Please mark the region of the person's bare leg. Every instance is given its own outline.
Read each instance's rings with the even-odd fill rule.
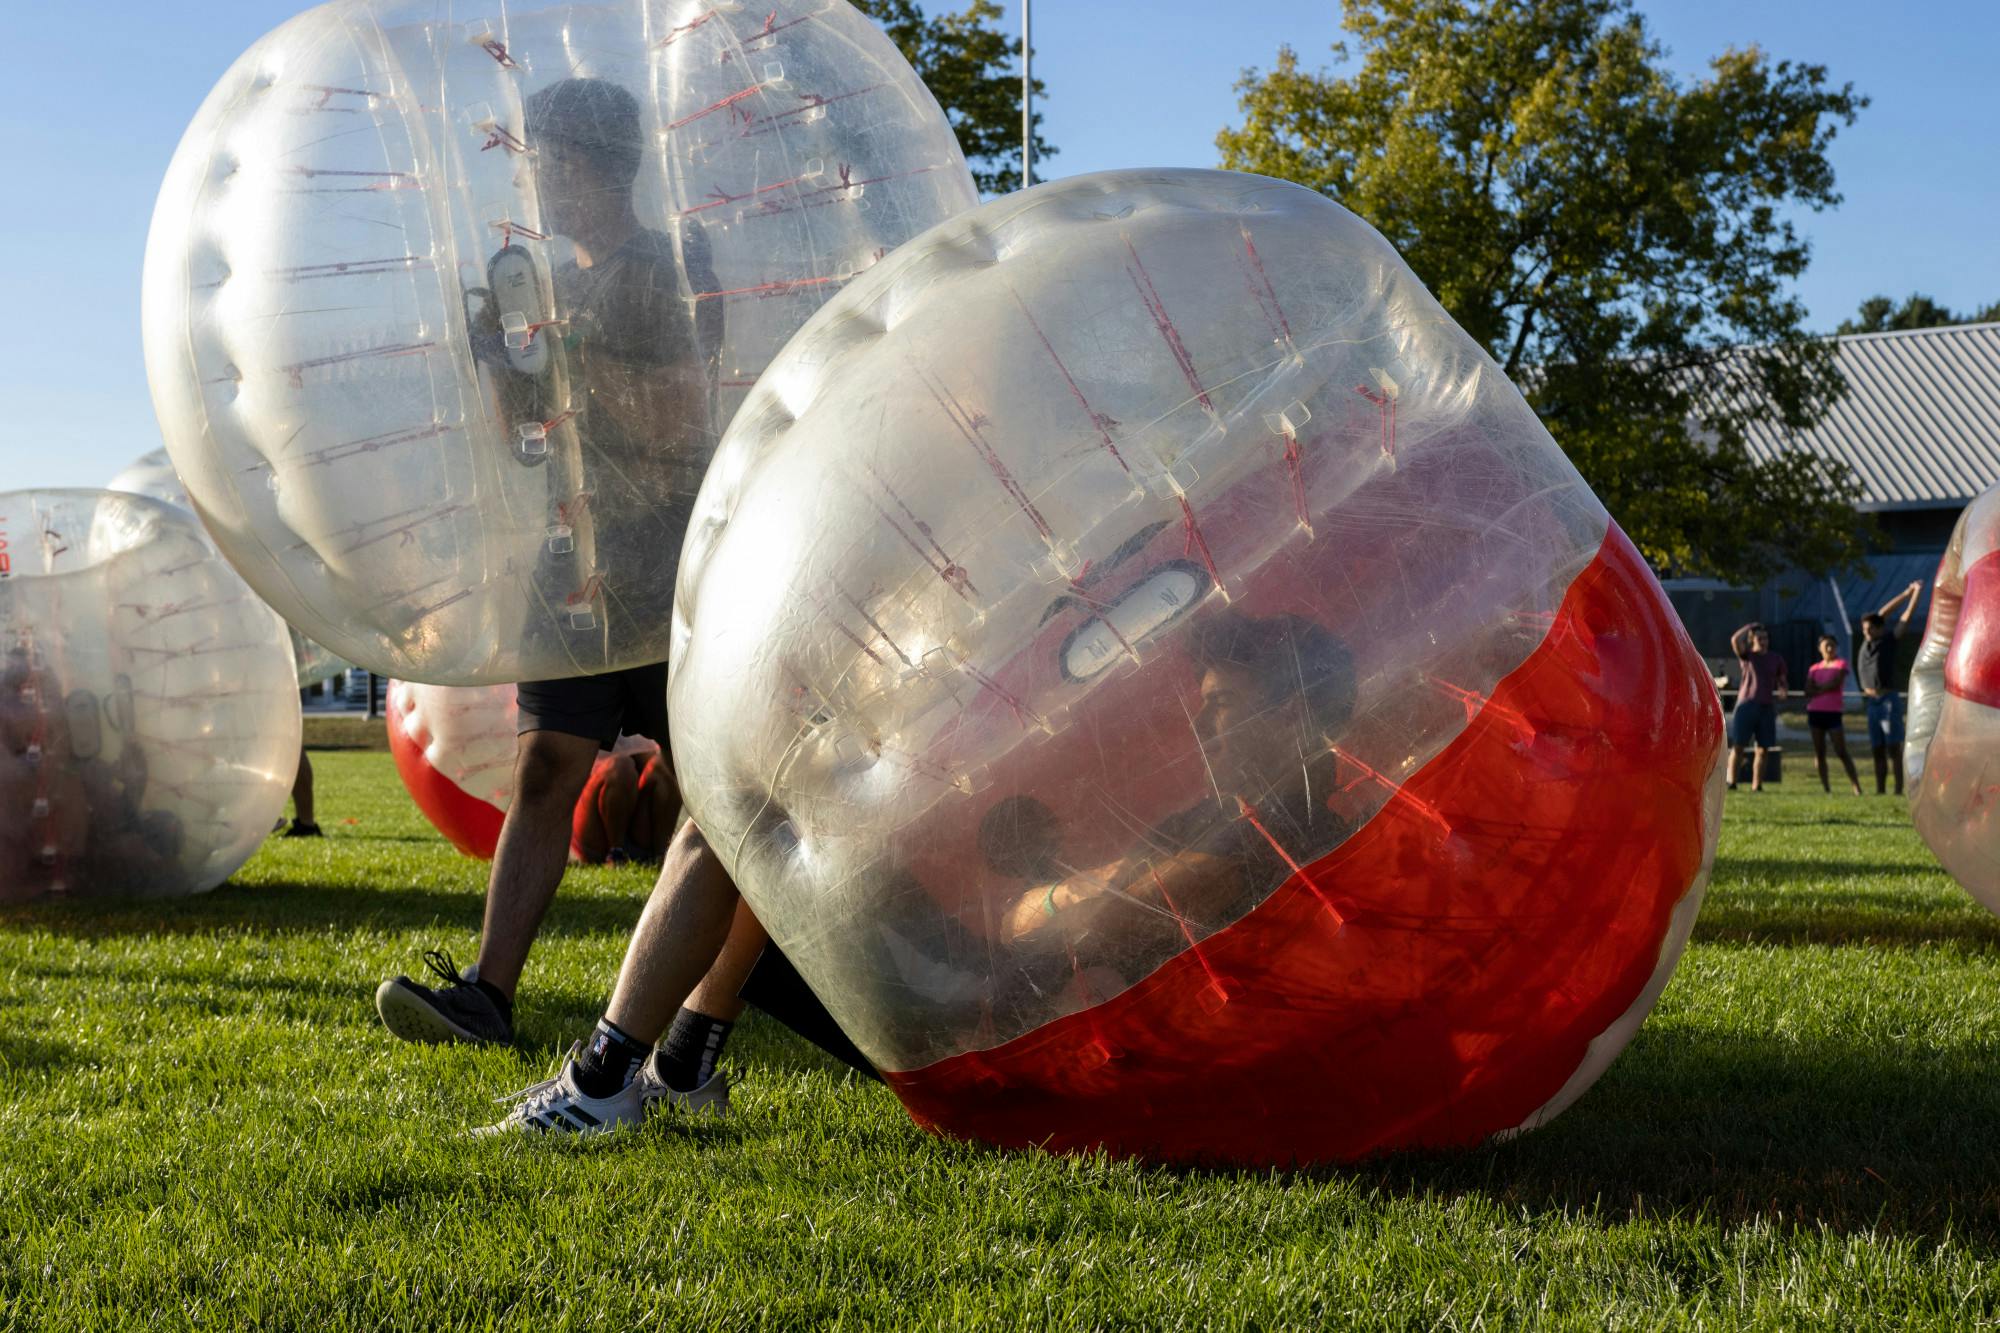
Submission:
[[[1835,732],[1833,737],[1836,754],[1856,795],[1863,794],[1857,770],[1845,742],[1844,732]]]
[[[1731,745],[1728,749],[1727,785],[1733,789],[1737,784],[1737,778],[1742,752],[1742,747],[1737,745]]]
[[[691,819],[684,823],[669,847],[659,878],[630,941],[605,1018],[639,1042],[656,1042],[681,1008],[687,1006],[725,951],[725,944],[738,945],[734,930],[741,895]],[[715,992],[725,989],[733,1003],[734,990],[719,973],[714,986],[705,992],[704,1001],[723,1007]],[[749,948],[743,974],[755,960],[758,948]],[[740,962],[740,955],[732,948],[727,955]],[[740,990],[740,975],[733,985]]]
[[[629,844],[653,858],[663,857],[675,829],[680,805],[680,793],[670,764],[663,753],[651,757],[640,776],[637,802],[631,821]]]
[[[746,903],[739,901],[734,919],[722,949],[709,969],[682,1007],[713,1018],[734,1023],[746,1005],[740,996],[743,986],[769,941],[769,937]]]
[[[314,772],[307,752],[302,747],[292,792],[295,821],[303,825],[316,825]]]
[[[598,749],[597,741],[544,730],[524,734],[518,740],[513,801],[503,825],[488,885],[478,964],[478,978],[513,999],[531,946],[567,867],[574,808],[591,771]]]
[[[1826,733],[1814,727],[1811,732],[1815,753],[1817,774],[1822,785],[1823,791],[1830,793],[1829,771],[1828,767]]]
[[[1752,772],[1751,791],[1762,791],[1763,773],[1766,751],[1762,745],[1753,747],[1752,758]]]

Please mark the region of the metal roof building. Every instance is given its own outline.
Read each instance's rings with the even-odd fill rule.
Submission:
[[[1959,509],[2000,477],[2000,322],[1837,337],[1836,361],[1849,390],[1816,427],[1795,433],[1769,420],[1751,427],[1748,447],[1761,462],[1786,449],[1806,449],[1852,467],[1865,490],[1861,510],[1877,512],[1942,508]]]
[[[1667,585],[1700,650],[1718,664],[1727,663],[1726,626],[1754,616],[1779,627],[1794,627],[1803,652],[1809,650],[1807,622],[1838,634],[1916,579],[1926,587],[1912,618],[1912,642],[1928,611],[1928,587],[1958,514],[1973,497],[2000,479],[2000,322],[1837,337],[1836,360],[1849,388],[1824,419],[1810,429],[1792,432],[1776,421],[1758,421],[1748,428],[1748,448],[1761,462],[1787,450],[1807,450],[1850,466],[1864,490],[1858,509],[1874,514],[1888,548],[1868,555],[1869,572],[1816,580],[1796,571],[1758,589],[1731,590],[1710,580],[1673,580]]]

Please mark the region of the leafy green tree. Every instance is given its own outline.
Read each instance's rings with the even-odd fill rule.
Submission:
[[[1675,78],[1630,0],[1345,0],[1339,73],[1309,72],[1287,47],[1269,72],[1247,71],[1237,86],[1243,122],[1217,136],[1224,165],[1294,180],[1325,192],[1379,228],[1459,323],[1502,364],[1627,532],[1661,572],[1753,580],[1792,562],[1816,573],[1853,562],[1862,547],[1856,483],[1848,471],[1798,450],[1760,462],[1745,447],[1746,428],[1760,416],[1800,429],[1819,419],[1843,387],[1828,344],[1802,331],[1803,308],[1788,286],[1807,266],[1808,246],[1782,214],[1787,203],[1819,211],[1839,202],[1826,148],[1867,102],[1848,85],[1830,86],[1824,67],[1772,60],[1758,49],[1723,53],[1691,84]]]
[[[1003,14],[995,0],[972,0],[962,12],[929,17],[914,0],[855,0],[856,6],[880,24],[944,108],[981,190],[995,195],[1021,188],[1021,148],[1020,41],[992,26]],[[1034,113],[1036,163],[1059,152],[1040,137],[1041,114]],[[1037,102],[1046,95],[1041,79],[1033,81]]]
[[[1839,334],[1848,334],[1907,330],[2000,320],[2000,301],[1980,311],[1959,315],[1922,293],[1912,293],[1898,305],[1885,295],[1873,296],[1863,301],[1855,318],[1844,321],[1836,328]]]

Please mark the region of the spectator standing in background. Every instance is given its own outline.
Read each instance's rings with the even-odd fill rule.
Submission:
[[[1787,672],[1782,656],[1772,650],[1768,631],[1755,621],[1738,629],[1731,637],[1731,647],[1739,662],[1740,682],[1736,705],[1730,720],[1728,786],[1734,790],[1743,747],[1753,746],[1751,791],[1761,791],[1766,753],[1776,748],[1776,703],[1787,698]]]
[[[1893,769],[1895,794],[1903,795],[1904,718],[1900,694],[1892,687],[1898,636],[1907,629],[1923,584],[1914,580],[1906,589],[1861,619],[1863,639],[1856,656],[1856,674],[1865,703],[1868,734],[1878,795],[1884,794],[1889,773]],[[1901,609],[1893,630],[1888,625],[1888,618],[1900,605]]]
[[[1830,792],[1827,752],[1829,735],[1855,795],[1863,794],[1856,769],[1846,746],[1842,711],[1848,663],[1839,656],[1839,642],[1831,635],[1822,635],[1818,644],[1821,659],[1808,668],[1805,688],[1807,717],[1814,747],[1817,772],[1824,791]]]

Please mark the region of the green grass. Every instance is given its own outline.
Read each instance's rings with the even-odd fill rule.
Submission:
[[[602,1146],[467,1143],[456,1132],[496,1114],[487,1098],[537,1077],[596,1013],[649,882],[638,869],[573,872],[532,961],[519,1052],[413,1048],[389,1040],[372,1015],[371,988],[434,944],[472,954],[483,871],[434,839],[404,798],[385,755],[319,755],[324,844],[274,842],[230,885],[201,899],[165,905],[40,907],[0,916],[0,1327],[412,1328],[861,1325],[1115,1327],[1977,1327],[2000,1323],[2000,923],[1945,880],[1895,801],[1791,792],[1733,796],[1714,884],[1692,948],[1652,1019],[1598,1087],[1546,1131],[1483,1151],[1298,1175],[1180,1172],[943,1143],[912,1128],[891,1097],[753,1018],[732,1045],[737,1114],[721,1125],[665,1124]]]

